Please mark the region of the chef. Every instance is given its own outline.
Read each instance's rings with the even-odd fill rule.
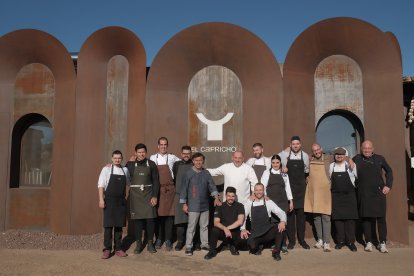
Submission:
[[[253,157],[249,159],[246,163],[248,165],[252,167],[256,173],[257,179],[261,179],[262,175],[265,170],[269,170],[271,166],[271,163],[270,158],[264,156],[263,154],[264,150],[263,149],[263,145],[260,143],[256,143],[252,145],[253,151]]]
[[[165,136],[158,139],[158,152],[149,158],[156,163],[159,173],[160,190],[159,194],[158,211],[158,228],[157,239],[154,247],[159,250],[162,246],[164,240],[167,251],[172,250],[172,239],[174,222],[175,208],[174,200],[176,191],[173,179],[173,164],[180,159],[172,154],[167,153],[168,145],[168,140]]]
[[[332,197],[332,219],[335,224],[337,245],[336,243],[335,249],[340,249],[346,244],[353,253],[357,251],[355,244],[355,222],[358,218],[357,200],[356,197],[355,180],[357,176],[357,170],[354,162],[346,156],[346,150],[340,146],[334,152],[334,157],[335,161],[330,164],[331,189]]]
[[[378,243],[378,249],[383,253],[388,253],[386,246],[387,227],[386,222],[386,198],[392,187],[393,181],[393,175],[392,170],[383,156],[374,153],[374,147],[371,141],[367,140],[362,143],[361,150],[362,154],[359,154],[353,158],[358,170],[358,177],[357,181],[359,206],[359,214],[362,220],[363,226],[363,230],[366,243],[365,247],[365,251],[372,252],[372,243]],[[376,230],[376,225],[378,226],[379,242],[377,241]],[[385,174],[385,184],[383,177],[383,171]]]
[[[294,208],[293,211],[288,213],[287,224],[289,225],[287,233],[289,242],[288,249],[294,249],[296,242],[295,233],[297,229],[297,237],[301,246],[305,249],[311,249],[305,240],[305,224],[304,201],[306,186],[306,181],[309,171],[309,158],[306,152],[302,151],[300,137],[298,136],[292,136],[289,148],[279,153],[283,164],[287,169],[293,196],[293,204]]]
[[[125,257],[128,255],[121,249],[122,229],[126,224],[126,192],[127,188],[130,184],[130,178],[127,168],[123,168],[121,165],[122,159],[122,154],[119,150],[115,150],[112,154],[112,162],[111,166],[105,166],[101,171],[98,182],[99,207],[103,210],[104,242],[104,247],[102,259],[109,259],[112,249],[113,242],[114,242],[115,254],[120,257]]]
[[[136,249],[134,251],[135,254],[139,254],[143,251],[142,236],[142,232],[145,227],[148,244],[147,249],[151,254],[156,252],[153,241],[155,226],[155,219],[157,216],[156,207],[158,199],[159,187],[159,176],[156,164],[153,161],[146,159],[147,149],[146,145],[140,143],[135,146],[135,158],[132,158],[126,165],[131,176],[130,201],[130,219],[134,222],[135,226]]]

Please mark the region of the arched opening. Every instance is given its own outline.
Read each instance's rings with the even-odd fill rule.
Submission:
[[[24,116],[17,121],[13,129],[12,138],[12,145],[10,173],[10,188],[17,188],[22,186],[29,187],[50,187],[52,159],[53,137],[53,130],[51,125],[47,118],[40,114],[32,113]]]
[[[344,110],[333,110],[323,115],[316,125],[316,140],[322,147],[325,153],[332,153],[336,147],[343,147],[347,150],[350,157],[352,157],[358,153],[360,144],[364,139],[364,129],[362,123],[358,117],[351,112]]]

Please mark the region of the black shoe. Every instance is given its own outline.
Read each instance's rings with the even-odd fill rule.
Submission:
[[[194,251],[201,251],[201,244],[197,243],[194,245]]]
[[[353,252],[357,252],[357,248],[354,243],[349,243],[348,245],[349,249]]]
[[[159,239],[157,239],[155,243],[155,249],[161,249],[163,242]]]
[[[342,247],[344,246],[344,243],[338,243],[335,245],[335,249],[339,250],[343,248]]]
[[[210,250],[209,246],[203,246],[202,245],[201,250],[207,251],[211,251]]]
[[[204,257],[204,259],[209,260],[215,257],[216,257],[217,254],[216,251],[209,251]]]
[[[139,243],[138,241],[135,249],[133,253],[136,254],[140,254],[143,250],[143,246],[141,242],[139,240]]]
[[[288,247],[284,246],[281,247],[281,252],[284,254],[288,254],[289,252],[288,251]]]
[[[172,242],[169,240],[168,239],[165,243],[165,246],[167,251],[171,251],[173,247]]]
[[[184,246],[184,242],[182,241],[177,241],[177,243],[175,247],[175,251],[181,251]]]
[[[263,249],[263,245],[258,245],[260,246],[256,249],[250,250],[250,251],[249,253],[257,256],[261,255]]]
[[[289,243],[287,247],[287,249],[291,250],[294,249],[295,245],[295,243]]]
[[[186,248],[185,253],[187,256],[192,256],[193,254],[193,250],[189,248]]]
[[[153,243],[152,240],[150,240],[148,241],[147,250],[151,253],[155,253],[157,252],[156,248],[155,248]]]
[[[277,252],[273,251],[272,254],[273,259],[277,261],[280,261],[281,259],[280,252]]]
[[[237,255],[235,256],[239,255],[240,255],[240,254],[236,247],[234,246],[230,246],[230,249],[231,255]]]
[[[310,248],[310,246],[305,242],[307,241],[303,241],[299,243],[302,247],[304,249],[309,250]]]

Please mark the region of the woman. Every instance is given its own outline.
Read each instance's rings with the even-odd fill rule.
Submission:
[[[279,155],[273,155],[271,158],[271,168],[263,173],[261,180],[261,182],[264,186],[266,196],[276,203],[277,206],[287,213],[293,211],[293,198],[290,185],[289,179],[287,174],[281,172],[281,159]],[[288,253],[286,245],[286,230],[283,235],[281,251],[284,253]]]

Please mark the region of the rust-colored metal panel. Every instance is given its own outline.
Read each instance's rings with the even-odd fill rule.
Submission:
[[[83,45],[78,56],[78,77],[76,94],[77,99],[76,114],[76,124],[75,161],[73,175],[74,179],[73,186],[71,216],[71,232],[75,234],[83,234],[94,233],[102,231],[102,211],[98,208],[97,195],[97,182],[102,166],[106,165],[110,159],[107,152],[116,139],[107,140],[108,132],[121,131],[116,124],[108,124],[116,129],[107,129],[107,115],[113,118],[124,119],[127,128],[126,137],[121,143],[127,144],[117,146],[127,149],[124,155],[127,160],[133,152],[135,144],[144,140],[145,118],[145,87],[146,65],[145,51],[142,44],[135,34],[126,29],[118,27],[108,27],[97,31],[90,36]],[[115,98],[110,95],[118,88],[122,90],[114,94],[123,93],[127,90],[127,117],[119,118],[124,114],[120,110],[107,114],[107,107],[121,108],[114,102]],[[128,63],[128,75],[123,71],[124,66],[115,69],[115,77],[111,75],[112,70],[116,64],[110,62],[112,57],[122,55]],[[116,82],[114,87],[110,87],[112,80]],[[121,88],[122,84],[127,86]],[[110,73],[109,81],[107,78]],[[119,81],[128,83],[119,83]]]
[[[76,76],[72,60],[69,54],[62,44],[49,34],[35,30],[19,30],[5,35],[0,38],[0,84],[1,90],[0,97],[0,111],[6,113],[2,118],[9,117],[9,122],[5,125],[1,124],[0,141],[8,142],[0,145],[2,152],[6,152],[3,164],[10,165],[10,154],[11,142],[9,138],[13,129],[14,117],[13,101],[15,90],[16,77],[21,69],[28,64],[39,63],[49,68],[55,79],[55,93],[53,117],[54,138],[52,180],[50,194],[50,204],[52,211],[49,220],[50,229],[57,233],[70,233],[70,225],[71,194],[73,179],[72,175],[74,131],[75,92],[75,82]],[[8,174],[0,174],[1,195],[7,194],[9,179]],[[6,216],[6,208],[0,210],[2,224]],[[18,89],[28,87],[18,81],[17,85]],[[1,198],[0,207],[5,202]]]
[[[284,140],[287,145],[291,135],[296,134],[301,136],[305,150],[309,150],[315,139],[315,123],[314,74],[318,64],[327,57],[334,55],[344,55],[353,59],[361,67],[363,82],[363,101],[365,137],[373,141],[377,153],[384,155],[389,162],[394,171],[395,181],[392,191],[387,197],[387,211],[389,239],[408,244],[408,234],[407,205],[400,202],[406,202],[406,187],[404,147],[404,115],[401,108],[402,96],[401,76],[402,72],[400,54],[396,39],[385,33],[369,23],[353,18],[333,18],[316,23],[304,31],[291,46],[284,63],[284,127]]]
[[[8,228],[15,229],[19,229],[23,228],[41,230],[50,230],[50,188],[17,188],[10,190],[9,199],[10,204],[9,209],[8,224]]]
[[[242,99],[243,123],[237,135],[241,137],[242,149],[250,153],[252,144],[256,142],[262,142],[269,151],[268,154],[274,152],[282,146],[282,110],[283,103],[281,74],[278,63],[269,48],[257,36],[242,28],[228,23],[203,23],[184,30],[177,34],[166,43],[155,58],[148,75],[147,92],[147,107],[146,134],[145,139],[151,152],[156,151],[157,137],[164,136],[169,137],[169,147],[172,152],[178,153],[181,146],[194,141],[189,138],[188,131],[196,118],[188,116],[194,113],[192,104],[188,104],[189,85],[197,72],[209,66],[215,66],[224,67],[232,71],[240,81],[242,88]],[[222,156],[216,163],[231,162],[228,157]]]

